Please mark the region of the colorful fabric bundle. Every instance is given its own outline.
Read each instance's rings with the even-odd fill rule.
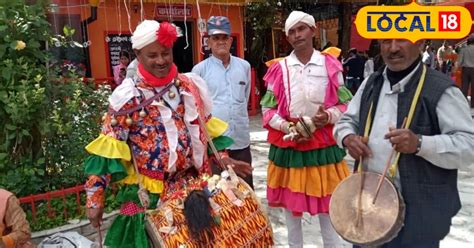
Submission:
[[[254,193],[248,185],[234,174],[230,173],[230,178],[225,176],[221,179],[215,176],[211,178],[203,177],[191,180],[178,186],[173,192],[166,193],[167,197],[161,197],[165,200],[158,209],[149,213],[147,220],[147,229],[155,246],[168,247],[185,247],[189,248],[198,247],[269,247],[273,245],[272,228],[267,216]],[[190,231],[188,219],[185,215],[185,202],[189,195],[194,194],[201,191],[209,197],[210,213],[215,221],[211,226],[209,235],[204,233],[199,238],[193,237]]]

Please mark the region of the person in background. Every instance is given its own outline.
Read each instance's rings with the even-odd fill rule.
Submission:
[[[248,104],[250,93],[251,82],[250,71],[250,64],[246,61],[240,58],[233,56],[230,52],[232,42],[230,20],[224,16],[211,16],[208,21],[207,26],[209,38],[208,43],[212,53],[209,57],[193,67],[192,72],[202,77],[207,84],[213,104],[213,108],[212,115],[227,122],[229,127],[227,135],[233,139],[234,143],[228,148],[229,156],[234,159],[244,161],[251,164],[252,160],[250,149],[250,133],[248,111]],[[253,188],[253,181],[251,172],[250,170],[248,176],[243,179]]]
[[[474,96],[473,98],[474,90],[474,34],[471,34],[467,40],[467,46],[463,47],[460,51],[457,62],[457,67],[462,67],[462,87],[461,85],[462,92],[467,99],[469,90],[469,85],[471,89],[471,95],[470,104],[471,108],[474,108]]]
[[[432,48],[431,45],[426,45],[424,51],[422,55],[422,62],[428,66],[430,68],[434,69],[436,65],[435,64],[435,56]]]
[[[35,247],[30,242],[31,237],[31,233],[30,229],[29,224],[26,218],[26,215],[21,207],[18,199],[10,192],[0,188],[0,248],[26,248]]]
[[[337,146],[332,133],[333,125],[339,118],[345,110],[347,102],[352,98],[349,91],[344,85],[341,64],[334,55],[321,53],[313,48],[313,41],[316,31],[316,27],[314,17],[301,11],[292,11],[285,23],[285,31],[288,41],[294,49],[290,55],[279,61],[272,64],[263,78],[268,89],[261,101],[264,127],[268,130],[268,140],[270,144],[267,187],[267,196],[269,207],[284,207],[288,235],[288,240],[290,247],[303,247],[302,216],[304,212],[314,215],[318,215],[324,247],[342,247],[342,241],[333,228],[328,215],[330,198],[335,188],[349,173],[344,157],[346,152]],[[302,121],[307,126],[307,130],[302,127]]]
[[[113,69],[114,81],[117,86],[121,84],[122,82],[126,77],[127,70],[127,66],[129,65],[131,58],[129,52],[122,50],[121,52],[120,50],[119,57],[120,57],[119,64],[113,67]]]
[[[413,43],[409,40],[398,40],[386,39],[380,40],[381,54],[386,64],[385,68],[374,73],[363,82],[359,90],[350,103],[346,111],[335,125],[334,134],[339,146],[346,148],[352,157],[358,159],[363,157],[363,165],[368,171],[382,174],[393,150],[400,153],[399,160],[395,155],[389,162],[392,166],[388,175],[393,178],[394,184],[401,194],[406,206],[404,225],[397,237],[385,244],[381,248],[438,248],[440,242],[449,232],[453,218],[461,208],[461,204],[457,187],[458,169],[466,168],[474,162],[474,122],[470,115],[470,110],[461,92],[446,75],[427,67],[421,61],[421,51],[424,45],[424,40]],[[362,137],[368,137],[368,143],[362,141]],[[403,124],[405,119],[409,120],[406,128]],[[354,188],[354,195],[359,192]]]
[[[347,72],[346,77],[346,87],[350,90],[352,94],[356,94],[355,93],[359,87],[363,79],[364,67],[365,63],[363,58],[362,57],[358,55],[358,52],[356,48],[351,48],[348,53],[348,58],[343,61],[343,67],[346,71]]]
[[[447,75],[453,79],[454,82],[456,80],[452,78],[452,73],[455,66],[455,64],[458,58],[458,55],[453,47],[454,46],[449,45],[448,48],[448,49],[450,52],[447,56],[446,54],[447,64]]]
[[[438,49],[437,54],[438,64],[441,71],[442,72],[446,74],[448,74],[448,64],[449,56],[451,55],[452,51],[447,41],[445,41],[447,40],[443,41],[442,46]]]
[[[374,71],[374,55],[371,50],[370,50],[366,52],[366,53],[368,57],[364,65],[364,70],[363,77],[366,78],[370,76]]]

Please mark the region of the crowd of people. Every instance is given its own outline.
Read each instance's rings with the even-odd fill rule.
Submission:
[[[331,197],[337,185],[351,174],[344,158],[347,152],[366,170],[381,173],[386,159],[393,149],[401,155],[394,159],[393,182],[403,197],[406,207],[404,226],[395,238],[381,247],[439,247],[439,243],[449,232],[452,218],[461,207],[457,185],[457,171],[474,162],[474,124],[466,98],[469,84],[474,85],[474,35],[468,39],[468,45],[455,54],[446,42],[437,51],[423,41],[413,43],[407,40],[378,40],[378,53],[371,51],[364,56],[352,48],[342,63],[329,47],[320,52],[312,47],[317,28],[313,16],[300,11],[293,11],[286,20],[284,31],[293,52],[270,65],[264,77],[266,92],[261,101],[264,127],[268,130],[268,144],[267,197],[269,206],[284,208],[289,247],[303,247],[302,214],[318,215],[324,247],[342,247],[342,239],[334,229],[328,214]],[[109,99],[109,106],[100,135],[85,148],[90,155],[85,161],[87,204],[87,216],[94,227],[100,227],[104,209],[105,191],[111,183],[119,182],[123,185],[117,195],[121,205],[119,214],[105,237],[107,247],[149,247],[143,220],[146,209],[155,208],[160,200],[176,182],[176,177],[187,179],[204,173],[219,174],[223,169],[218,161],[230,166],[253,188],[249,122],[247,110],[251,84],[249,63],[230,54],[232,39],[229,19],[221,15],[208,18],[207,28],[212,56],[194,66],[191,73],[179,73],[173,61],[172,47],[178,37],[175,27],[169,23],[146,20],[137,26],[131,38],[133,51],[137,58],[133,62],[129,53],[121,52],[120,64],[114,67],[114,77],[118,86]],[[29,229],[17,200],[9,193],[0,190],[0,235],[0,247],[20,247],[29,240]],[[462,91],[455,86],[449,74],[453,67],[463,69]],[[214,143],[218,153],[208,151],[209,142]]]

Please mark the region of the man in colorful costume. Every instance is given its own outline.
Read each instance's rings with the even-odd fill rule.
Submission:
[[[227,129],[226,123],[210,115],[212,105],[203,80],[195,74],[178,74],[177,69],[173,62],[172,47],[177,37],[176,27],[168,23],[146,20],[138,25],[132,36],[132,47],[139,61],[136,80],[126,79],[113,93],[109,99],[110,104],[100,136],[85,148],[91,155],[85,162],[85,170],[89,177],[85,186],[87,194],[87,215],[94,227],[98,227],[103,213],[105,188],[109,183],[118,181],[122,185],[117,194],[117,199],[122,203],[119,216],[115,220],[107,234],[105,244],[109,247],[148,247],[144,219],[145,208],[156,208],[160,194],[164,194],[175,178],[192,176],[209,171],[207,155],[207,133],[212,138],[218,150],[222,150],[233,142],[231,138],[222,135]],[[240,168],[250,165],[230,159],[226,153],[221,151],[224,164],[238,164]],[[200,125],[201,120],[205,125]]]
[[[263,110],[263,125],[269,130],[268,141],[271,145],[269,156],[267,195],[269,206],[284,207],[285,211],[290,247],[303,247],[303,239],[301,221],[302,213],[306,212],[312,215],[319,214],[322,236],[325,247],[340,247],[340,239],[332,227],[328,216],[330,196],[339,182],[349,175],[347,166],[344,160],[345,153],[343,149],[338,148],[332,134],[333,125],[340,117],[351,97],[350,92],[344,86],[342,74],[342,65],[332,54],[323,54],[313,48],[313,38],[315,34],[315,21],[313,17],[303,12],[293,11],[286,20],[285,27],[287,39],[294,49],[291,54],[271,66],[264,78],[267,88],[267,92],[261,102]],[[304,135],[301,129],[301,124],[294,125],[301,119],[310,130]]]

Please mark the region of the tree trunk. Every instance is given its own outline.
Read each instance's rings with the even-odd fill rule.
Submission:
[[[339,3],[339,11],[340,15],[339,17],[338,42],[338,46],[342,49],[342,53],[345,58],[347,53],[347,52],[350,48],[351,31],[352,19],[352,4],[349,2],[345,2],[343,3]]]

